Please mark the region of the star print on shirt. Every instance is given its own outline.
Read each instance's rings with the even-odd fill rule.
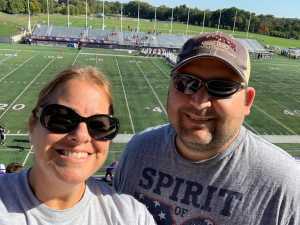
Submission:
[[[135,197],[141,202],[146,205],[146,206],[149,211],[153,216],[157,224],[158,225],[174,225],[175,223],[172,217],[171,212],[173,211],[173,207],[160,201],[156,199],[151,198],[144,194],[140,193],[135,193]]]

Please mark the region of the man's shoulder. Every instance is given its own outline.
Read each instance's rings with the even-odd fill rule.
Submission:
[[[280,161],[285,160],[292,161],[296,162],[294,158],[286,151],[278,146],[272,143],[260,136],[248,130],[247,131],[247,145],[250,149],[250,151],[254,152],[262,157],[265,156],[270,159],[273,158],[273,160],[278,160]]]
[[[271,143],[260,136],[248,131],[246,144],[247,148],[247,154],[249,154],[250,161],[252,162],[252,166],[256,172],[260,174],[261,179],[268,179],[268,178],[276,180],[280,183],[284,182],[294,184],[300,185],[300,166],[293,157],[281,148]]]
[[[157,153],[162,153],[162,151],[166,151],[167,150],[170,143],[172,143],[173,138],[175,134],[175,132],[173,128],[168,124],[158,126],[149,128],[139,133],[135,134],[132,138],[127,144],[125,150],[125,154],[130,156],[135,155],[135,156],[140,155],[144,157],[147,155],[152,157]],[[151,151],[150,156],[148,153]]]

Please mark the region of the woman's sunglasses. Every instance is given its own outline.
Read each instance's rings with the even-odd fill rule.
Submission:
[[[205,87],[209,95],[213,97],[220,98],[227,98],[236,93],[239,89],[247,87],[244,83],[240,83],[235,81],[229,80],[203,80],[195,76],[188,74],[177,73],[172,75],[173,82],[176,89],[181,92],[187,95],[191,95],[196,93],[202,86],[206,86]]]
[[[88,131],[91,137],[97,140],[111,140],[117,135],[119,128],[119,123],[118,119],[110,115],[103,114],[99,114],[88,117],[83,117],[78,114],[72,109],[63,105],[55,104],[51,104],[41,108],[36,114],[39,118],[41,123],[44,128],[53,133],[63,134],[68,133],[74,130],[81,122],[85,122],[87,125]]]

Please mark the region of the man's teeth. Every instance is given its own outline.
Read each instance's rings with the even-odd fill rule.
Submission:
[[[79,159],[81,158],[85,158],[89,155],[88,154],[87,152],[75,152],[63,150],[62,153],[64,156],[71,157]]]

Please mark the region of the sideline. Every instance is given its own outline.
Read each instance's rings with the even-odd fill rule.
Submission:
[[[300,135],[257,135],[272,143],[276,144],[300,144]],[[113,143],[126,143],[135,135],[133,134],[119,134],[113,139]],[[11,134],[9,133],[5,135],[8,136],[27,136],[29,135],[25,133],[21,134]],[[300,161],[300,158],[299,159]]]

